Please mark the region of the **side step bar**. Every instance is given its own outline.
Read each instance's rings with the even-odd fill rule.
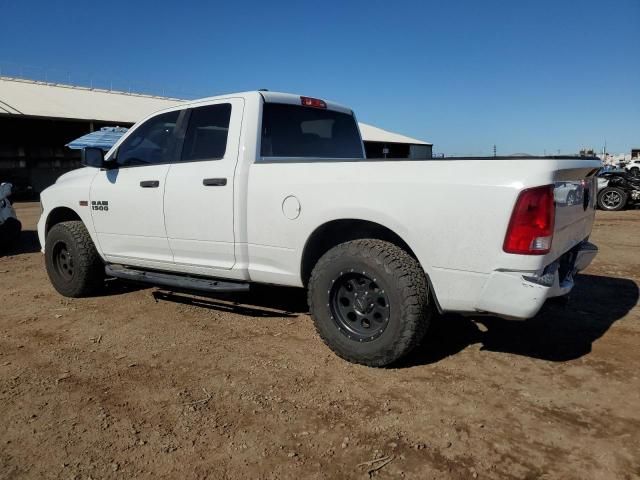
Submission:
[[[235,282],[223,281],[194,277],[183,275],[141,270],[123,267],[119,265],[105,265],[105,271],[106,275],[130,281],[146,283],[161,287],[166,287],[178,290],[219,293],[245,292],[249,291],[249,284],[242,282]]]

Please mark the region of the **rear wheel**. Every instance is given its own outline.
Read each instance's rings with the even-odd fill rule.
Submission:
[[[615,211],[621,210],[625,207],[627,200],[627,194],[623,189],[616,187],[606,187],[599,192],[598,197],[598,205],[602,210]]]
[[[308,297],[310,309],[317,331],[326,344],[339,356],[351,362],[377,367],[389,365],[404,356],[418,345],[426,333],[430,318],[428,299],[428,286],[425,274],[416,260],[398,246],[385,241],[365,239],[347,242],[332,248],[320,259],[314,268],[309,283]]]
[[[103,285],[104,277],[104,267],[91,238],[83,223],[79,221],[69,221],[57,224],[51,228],[46,237],[45,248],[45,260],[47,272],[51,282],[55,289],[61,294],[68,297],[80,297],[89,295],[95,292]]]

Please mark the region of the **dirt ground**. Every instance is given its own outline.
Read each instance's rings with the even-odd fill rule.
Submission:
[[[249,294],[211,299],[178,295],[111,282],[102,297],[73,300],[60,297],[49,284],[34,229],[40,210],[38,203],[16,205],[24,227],[20,249],[0,258],[0,478],[126,479],[137,478],[410,478],[623,479],[640,478],[640,309],[638,303],[640,276],[640,211],[599,212],[592,240],[601,248],[596,262],[580,277],[569,303],[552,303],[528,323],[450,315],[433,322],[425,345],[394,369],[372,369],[347,363],[335,357],[314,333],[302,290],[263,287]],[[384,456],[388,461],[364,463]]]

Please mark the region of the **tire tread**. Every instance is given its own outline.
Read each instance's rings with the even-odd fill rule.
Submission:
[[[69,288],[58,288],[51,274],[49,275],[57,291],[64,295],[70,297],[81,297],[90,295],[99,289],[103,282],[104,278],[104,266],[91,237],[82,221],[66,221],[54,225],[48,233],[47,238],[52,235],[61,235],[68,234],[72,238],[76,252],[74,260],[79,273],[78,277],[74,279]],[[47,256],[47,270],[52,269],[51,260]]]
[[[313,269],[309,283],[308,301],[316,330],[322,339],[337,355],[348,361],[375,367],[386,366],[400,359],[414,349],[423,340],[429,325],[430,310],[428,283],[424,272],[415,258],[393,243],[375,239],[359,239],[337,245],[323,255]],[[401,333],[393,342],[390,347],[371,355],[351,354],[340,349],[335,349],[331,341],[319,327],[315,313],[318,308],[326,308],[326,306],[313,305],[316,289],[323,288],[319,283],[318,278],[327,267],[335,261],[346,256],[370,258],[383,268],[399,288],[401,300],[400,310],[403,314],[404,327]]]

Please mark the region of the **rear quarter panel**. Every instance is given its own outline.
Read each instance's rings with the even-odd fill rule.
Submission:
[[[481,285],[486,274],[497,268],[537,271],[544,263],[544,258],[505,254],[502,250],[504,236],[514,203],[520,190],[527,187],[553,183],[556,160],[445,160],[426,161],[386,161],[255,163],[250,169],[247,214],[247,231],[250,275],[252,280],[301,286],[300,264],[305,243],[314,230],[325,223],[337,219],[361,219],[378,223],[392,230],[411,247],[434,284],[439,298],[460,295],[448,279],[436,280],[450,272],[465,271]],[[299,217],[292,221],[283,214],[283,199],[294,195],[302,205]]]

